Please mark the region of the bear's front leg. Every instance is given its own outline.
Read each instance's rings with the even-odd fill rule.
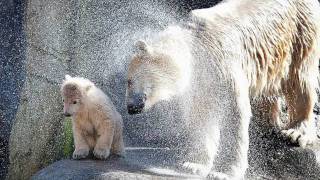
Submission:
[[[239,72],[233,77],[234,85],[232,89],[230,105],[232,110],[227,112],[228,118],[224,120],[222,129],[221,130],[221,138],[220,142],[221,148],[219,155],[220,162],[219,163],[220,166],[216,168],[216,171],[210,173],[209,177],[213,179],[230,179],[239,180],[244,178],[246,170],[248,166],[248,160],[249,138],[249,126],[251,115],[251,108],[249,94],[248,83],[243,73]]]
[[[198,158],[203,160],[192,161],[188,161],[183,163],[183,169],[190,173],[204,177],[206,177],[209,173],[211,170],[213,166],[213,161],[216,154],[217,148],[217,143],[219,140],[218,136],[215,136],[218,138],[214,138],[208,134],[206,134],[205,137],[205,143],[203,146],[203,150],[202,148],[200,153],[199,150],[195,150],[193,153],[197,152]],[[214,131],[217,132],[216,134],[218,134],[218,132],[219,131]],[[194,143],[198,143],[199,141],[198,142],[194,142]],[[212,129],[215,130],[215,128]]]
[[[219,125],[215,122],[214,123],[215,119],[208,120],[211,123],[206,123],[204,117],[201,117],[201,114],[192,112],[189,117],[191,117],[193,122],[198,122],[203,121],[203,125],[199,127],[194,127],[198,130],[193,130],[189,129],[191,132],[191,136],[189,140],[191,140],[191,147],[194,147],[190,151],[187,158],[191,160],[184,162],[182,166],[184,170],[193,174],[198,175],[205,177],[209,174],[213,166],[213,162],[217,152],[219,144],[220,134],[220,129]],[[207,117],[210,117],[210,111]]]
[[[72,158],[75,159],[81,159],[85,158],[89,155],[89,151],[90,149],[83,134],[81,130],[77,125],[73,125],[73,134],[74,138],[75,150],[74,150]]]
[[[114,134],[114,127],[112,124],[105,121],[103,121],[101,126],[97,129],[97,136],[98,136],[96,145],[95,145],[93,153],[96,158],[101,159],[107,159],[109,156]]]

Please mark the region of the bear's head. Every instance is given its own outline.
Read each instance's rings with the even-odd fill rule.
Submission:
[[[158,102],[162,100],[167,100],[171,97],[180,92],[180,89],[185,87],[187,76],[183,71],[187,69],[182,70],[185,64],[181,63],[177,63],[177,59],[175,55],[172,54],[172,52],[164,50],[164,48],[159,49],[159,47],[149,45],[143,41],[138,41],[136,44],[137,53],[132,57],[128,70],[127,85],[126,97],[128,113],[131,114],[137,114],[151,107]],[[168,44],[164,44],[168,47]]]
[[[84,103],[86,94],[87,92],[93,85],[90,81],[83,78],[75,77],[71,77],[70,75],[66,75],[62,85],[61,88],[61,93],[63,101],[64,107],[64,115],[68,117],[71,116],[75,115],[80,110]]]

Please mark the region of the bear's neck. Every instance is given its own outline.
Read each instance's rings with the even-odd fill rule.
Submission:
[[[177,94],[184,93],[186,89],[190,86],[190,81],[192,73],[192,52],[190,44],[191,40],[191,32],[187,29],[180,28],[179,26],[172,26],[165,30],[162,36],[160,41],[155,44],[155,48],[161,53],[169,55],[171,57],[167,60],[171,62],[167,64],[173,67],[167,69],[174,69],[176,73],[176,77],[174,79],[174,84]]]
[[[223,47],[225,45],[221,43],[225,41],[217,35],[212,35],[204,32],[200,32],[196,29],[191,29],[187,27],[183,28],[177,27],[170,27],[166,30],[171,32],[161,38],[161,41],[156,43],[154,47],[161,53],[170,55],[170,59],[171,63],[166,63],[175,67],[172,68],[178,70],[178,77],[175,81],[175,86],[179,95],[193,89],[199,89],[194,86],[200,85],[203,86],[211,86],[211,81],[216,81],[219,79],[224,78],[225,74],[225,66],[221,64],[226,61],[223,58],[227,57]],[[201,85],[200,83],[205,81],[205,83]]]

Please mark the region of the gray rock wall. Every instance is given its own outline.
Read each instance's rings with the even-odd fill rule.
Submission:
[[[28,0],[25,4],[25,32],[27,37],[26,48],[25,81],[21,96],[21,102],[15,120],[11,134],[10,143],[10,162],[9,179],[27,179],[39,169],[62,157],[63,132],[62,127],[63,122],[61,98],[59,94],[59,85],[66,73],[86,77],[92,80],[109,95],[124,118],[126,136],[125,140],[127,145],[152,146],[168,146],[175,137],[179,128],[178,108],[173,104],[168,106],[160,105],[150,113],[134,117],[127,115],[124,102],[126,67],[134,41],[148,34],[161,29],[167,25],[181,19],[190,9],[199,6],[203,7],[206,2],[202,3],[183,1],[179,2],[173,1],[143,1],[117,0],[103,1],[93,0],[89,1],[63,0]]]
[[[62,122],[63,118],[62,114],[61,99],[59,92],[59,84],[61,79],[67,71],[69,39],[68,37],[70,24],[68,20],[70,16],[69,1],[54,0],[50,1],[33,0],[26,3],[25,30],[27,38],[26,60],[26,77],[24,87],[22,91],[20,104],[10,138],[10,156],[9,179],[27,179],[40,168],[41,168],[60,158],[61,158],[62,134]]]
[[[23,29],[24,0],[7,0],[5,1],[0,1],[0,179],[4,179],[6,175],[9,158],[8,157],[8,145],[10,132],[19,102],[20,97],[19,95],[23,85],[25,70],[24,72],[25,52],[25,35]]]

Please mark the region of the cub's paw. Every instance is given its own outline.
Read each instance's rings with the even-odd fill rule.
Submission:
[[[184,170],[185,170],[192,173],[192,174],[199,175],[205,177],[208,175],[211,169],[211,167],[201,164],[189,162],[185,162],[183,165]]]
[[[73,154],[72,158],[75,159],[82,159],[86,158],[89,154],[89,150],[87,149],[76,149],[73,153]]]
[[[93,152],[93,153],[96,158],[104,160],[108,158],[110,154],[110,149],[95,148]]]
[[[283,130],[280,132],[285,136],[289,138],[292,143],[296,143],[299,144],[300,147],[304,148],[308,145],[312,145],[314,143],[316,139],[316,135],[314,135],[311,133],[307,133],[299,129],[291,128],[293,129]]]
[[[214,180],[230,180],[233,178],[230,178],[230,176],[224,173],[218,172],[210,172],[207,177],[207,179]]]

